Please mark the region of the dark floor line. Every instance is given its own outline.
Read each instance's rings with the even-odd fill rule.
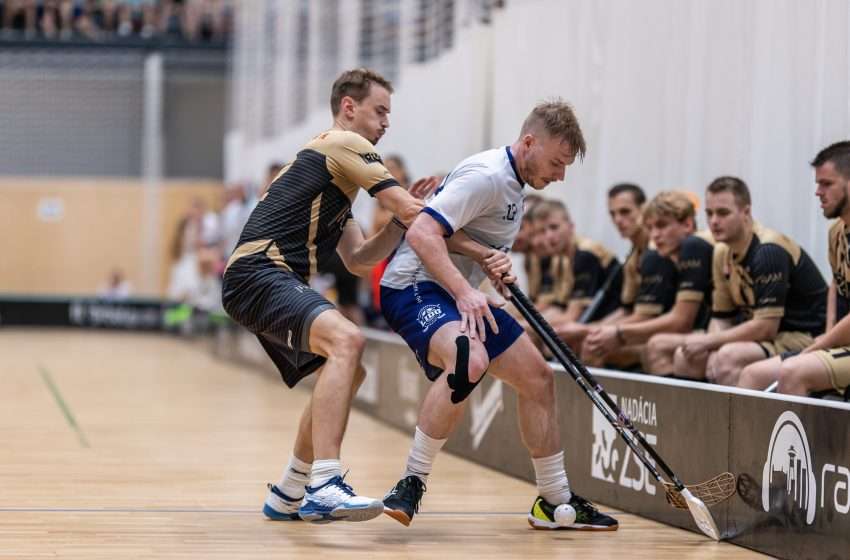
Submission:
[[[40,365],[38,367],[42,378],[53,396],[55,401],[63,413],[67,422],[76,433],[82,446],[88,448],[90,446],[84,434],[75,419],[73,414],[63,398],[58,388],[53,381],[49,372],[44,366]]]
[[[247,514],[256,515],[260,514],[260,509],[198,509],[176,508],[46,508],[6,507],[0,509],[0,513],[189,513],[212,514]],[[476,516],[525,516],[528,512],[482,512],[478,511],[464,512],[434,511],[436,512],[419,512],[416,516],[453,516],[457,517]],[[616,516],[633,515],[628,513],[616,512]]]

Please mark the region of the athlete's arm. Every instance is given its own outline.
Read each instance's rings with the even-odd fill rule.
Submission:
[[[405,236],[408,243],[437,282],[451,294],[461,315],[461,332],[467,332],[471,338],[485,339],[484,318],[488,321],[493,331],[498,333],[498,327],[488,305],[488,299],[485,294],[472,287],[466,279],[455,266],[450,257],[444,236],[448,233],[440,223],[428,213],[423,212],[415,220]]]
[[[387,257],[398,247],[405,230],[393,222],[389,222],[374,235],[365,240],[361,227],[351,218],[345,226],[337,248],[337,252],[347,269],[353,274],[363,277],[367,277],[374,266]]]
[[[833,348],[850,345],[850,313],[836,323],[823,334],[815,340],[815,342],[805,349],[804,352],[810,352],[816,350]],[[828,306],[828,318],[830,314],[829,308],[832,307],[832,323],[835,319],[835,312],[837,292],[834,281],[830,284]]]
[[[372,268],[392,253],[398,246],[406,229],[396,222],[391,221],[383,226],[377,233],[366,239],[360,227],[353,219],[349,219],[344,228],[343,234],[337,247],[337,252],[348,270],[358,276],[368,276]],[[410,186],[409,192],[400,187],[393,187],[380,191],[376,196],[380,199],[381,195],[386,192],[400,190],[415,203],[421,205],[424,198],[436,187],[437,181],[435,177],[426,177],[416,181]],[[390,199],[402,201],[403,197],[394,196]]]
[[[415,219],[424,206],[424,201],[415,197],[401,186],[394,186],[380,191],[375,195],[382,207],[388,210],[404,223],[405,226],[409,226]],[[429,181],[432,188],[436,185],[436,178],[427,178],[421,179],[411,187],[411,192],[416,185],[422,181]]]
[[[512,272],[512,262],[509,255],[502,251],[488,247],[472,239],[461,229],[445,241],[449,251],[467,256],[475,260],[482,268],[494,284],[501,282],[506,283],[513,283],[516,279]]]

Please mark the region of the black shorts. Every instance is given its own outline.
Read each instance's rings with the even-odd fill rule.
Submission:
[[[299,275],[273,267],[256,267],[240,262],[246,259],[253,260],[253,255],[236,261],[226,272],[223,281],[222,299],[225,310],[237,322],[257,336],[264,349],[277,367],[284,381],[289,387],[293,387],[302,379],[323,365],[327,358],[309,352],[309,333],[312,322],[321,313],[335,306],[309,287]]]

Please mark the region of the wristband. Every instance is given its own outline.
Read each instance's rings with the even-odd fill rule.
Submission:
[[[394,225],[405,231],[408,229],[401,220],[394,216],[391,221]]]

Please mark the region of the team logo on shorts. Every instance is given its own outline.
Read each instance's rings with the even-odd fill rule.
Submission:
[[[440,305],[436,304],[430,304],[422,307],[419,312],[417,320],[424,330],[425,331],[437,320],[445,316],[441,309]]]

